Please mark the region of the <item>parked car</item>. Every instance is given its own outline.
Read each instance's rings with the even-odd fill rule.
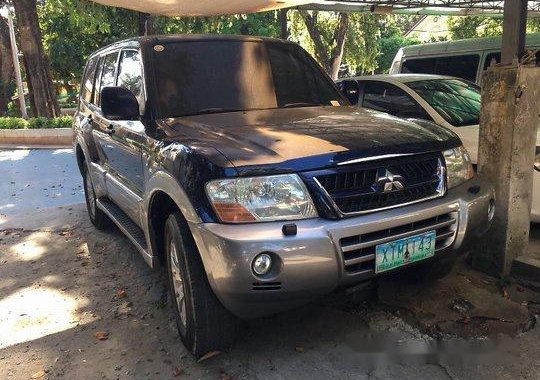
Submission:
[[[416,73],[446,75],[457,77],[480,84],[482,72],[490,65],[492,61],[501,62],[501,37],[488,37],[486,38],[477,38],[421,44],[404,47],[397,52],[390,69],[389,74],[408,73]],[[540,65],[540,32],[526,35],[526,49],[536,52],[536,62]]]
[[[197,356],[229,345],[238,329],[238,319],[257,317],[294,307],[336,290],[351,287],[357,289],[389,272],[427,281],[444,275],[451,269],[457,253],[465,250],[483,234],[493,217],[493,191],[491,185],[473,172],[470,160],[456,134],[437,126],[430,130],[383,113],[348,106],[336,86],[311,57],[294,42],[242,36],[172,35],[137,38],[116,43],[91,54],[85,69],[78,108],[74,121],[76,158],[83,178],[89,218],[98,229],[103,229],[112,221],[125,233],[152,268],[161,260],[167,268],[174,310],[180,336],[186,347]]]
[[[471,82],[454,77],[422,74],[386,74],[351,78],[338,81],[338,86],[351,103],[364,107],[388,113],[395,116],[406,118],[422,125],[433,123],[445,127],[458,135],[469,153],[473,164],[477,165],[479,136],[480,99],[481,95],[479,87]],[[531,220],[536,223],[540,223],[540,135],[537,133],[537,154],[534,166],[533,188],[533,196],[531,214]]]

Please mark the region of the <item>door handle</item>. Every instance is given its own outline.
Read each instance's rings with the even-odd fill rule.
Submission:
[[[115,132],[114,126],[111,124],[110,123],[107,127],[107,134],[110,136],[114,134]]]

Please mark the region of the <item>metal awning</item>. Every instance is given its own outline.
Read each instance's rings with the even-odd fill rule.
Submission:
[[[472,15],[495,16],[503,16],[504,0],[494,1],[464,0],[345,0],[341,1],[327,0],[318,0],[299,6],[302,9],[328,11],[355,12],[362,11],[383,14],[403,14],[426,15],[446,15],[465,16]],[[528,17],[540,17],[540,1],[536,0],[528,0]]]

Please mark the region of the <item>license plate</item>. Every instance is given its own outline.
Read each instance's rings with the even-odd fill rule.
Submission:
[[[376,255],[375,272],[380,273],[414,262],[428,258],[434,255],[435,249],[436,235],[435,231],[429,231],[424,233],[396,240],[382,244],[376,245]]]

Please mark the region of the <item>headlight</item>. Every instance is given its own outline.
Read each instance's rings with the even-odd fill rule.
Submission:
[[[534,168],[536,171],[540,171],[540,147],[537,146],[536,149],[536,153],[535,157]]]
[[[311,198],[304,184],[296,174],[288,174],[260,177],[225,179],[212,181],[206,184],[206,192],[213,207],[220,220],[224,222],[233,223],[301,219],[316,217],[317,213]]]
[[[474,176],[474,171],[469,154],[463,146],[460,147],[445,151],[444,156],[446,163],[448,182],[447,180],[448,188],[456,187]]]

